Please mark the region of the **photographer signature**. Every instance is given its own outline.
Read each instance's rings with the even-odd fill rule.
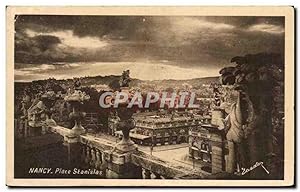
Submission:
[[[241,168],[242,171],[241,175],[244,175],[249,172],[255,169],[260,166],[264,169],[267,174],[271,174],[269,172],[263,164],[263,162],[257,162],[249,168]]]

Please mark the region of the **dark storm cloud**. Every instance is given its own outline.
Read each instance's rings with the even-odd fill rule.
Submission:
[[[122,36],[127,39],[137,39],[142,38],[144,41],[151,37],[151,32],[161,28],[167,29],[171,24],[170,20],[166,19],[171,17],[145,16],[146,17],[140,16],[69,16],[58,15],[54,16],[19,16],[16,22],[16,29],[22,30],[25,26],[41,32],[49,32],[59,30],[73,30],[74,34],[80,36],[95,36],[102,37],[105,35],[113,35],[109,37]],[[200,18],[215,23],[222,23],[232,25],[242,29],[258,23],[262,23],[274,25],[278,25],[284,27],[284,17],[275,17],[235,16],[229,16],[225,17],[221,16],[216,17],[211,16],[207,17],[191,17],[189,18]]]
[[[209,17],[205,17],[206,20],[217,23],[221,23],[230,24],[240,28],[246,28],[250,26],[258,23],[262,23],[274,25],[278,25],[284,27],[284,17],[272,17],[254,16],[240,16],[224,17],[220,16],[216,17],[211,16]]]
[[[56,49],[57,45],[61,43],[60,39],[58,37],[49,35],[38,35],[34,37],[28,37],[25,33],[21,32],[17,32],[15,35],[15,61],[19,63],[31,63],[42,62],[55,59],[60,54]]]
[[[125,16],[121,17],[115,16],[58,16],[18,16],[16,23],[16,30],[22,30],[25,28],[33,29],[39,32],[50,32],[62,30],[73,30],[74,34],[80,37],[89,36],[103,37],[103,36],[107,35],[111,38],[117,38],[117,36],[122,36],[126,38],[126,39],[135,38],[135,32],[137,32],[138,25],[142,24],[142,17],[137,17]]]
[[[232,57],[239,55],[262,52],[272,52],[283,53],[284,45],[284,17],[161,17],[155,16],[151,17],[117,16],[19,16],[16,20],[16,62],[25,63],[81,62],[94,61],[104,62],[109,61],[133,61],[131,62],[146,60],[154,61],[167,60],[174,65],[185,67],[194,67],[200,65],[208,67],[218,67],[227,65]],[[88,46],[84,47],[79,43],[67,42],[68,38],[77,38],[77,40],[85,38],[90,41],[95,39],[99,40],[99,44],[103,43],[103,46],[93,48]],[[35,32],[36,33],[30,36],[27,30]],[[66,31],[71,32],[71,35],[66,36]],[[98,43],[90,43],[91,46]]]

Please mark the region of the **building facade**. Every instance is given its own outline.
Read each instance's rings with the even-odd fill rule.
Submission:
[[[225,132],[222,128],[222,130],[218,129],[219,126],[206,121],[206,123],[204,123],[199,126],[190,129],[189,134],[189,156],[193,161],[195,160],[199,162],[203,165],[202,169],[208,172],[217,173],[221,172],[225,170],[225,158],[227,151],[226,147]],[[214,117],[211,122],[216,122]]]

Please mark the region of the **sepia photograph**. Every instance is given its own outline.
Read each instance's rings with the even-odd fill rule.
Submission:
[[[55,7],[7,7],[7,150],[7,186],[184,186],[188,187],[207,186],[294,186],[294,63],[294,7],[272,7]]]

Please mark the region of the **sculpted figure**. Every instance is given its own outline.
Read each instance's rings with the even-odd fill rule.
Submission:
[[[234,173],[238,167],[237,165],[241,165],[241,157],[238,153],[238,150],[242,151],[241,147],[239,150],[239,147],[245,135],[244,136],[243,124],[245,123],[245,119],[243,119],[243,115],[241,107],[241,93],[238,93],[238,98],[236,103],[232,104],[231,109],[228,115],[225,119],[225,124],[226,139],[228,142],[228,147],[229,151],[228,158],[226,164],[226,171],[232,173]]]
[[[28,115],[29,125],[33,127],[37,127],[41,126],[41,121],[44,120],[44,112],[46,109],[46,105],[45,107],[44,103],[40,100],[35,102],[37,103],[33,105],[28,110]]]
[[[278,82],[283,81],[283,75],[277,72],[282,71],[283,63],[282,56],[274,54],[261,53],[254,55],[248,55],[241,57],[235,57],[230,61],[238,64],[234,67],[228,67],[224,68],[220,71],[222,84],[227,85],[234,85],[236,91],[238,91],[238,98],[236,102],[232,107],[231,111],[226,119],[226,123],[228,131],[226,135],[228,142],[228,146],[229,152],[226,164],[226,170],[231,173],[234,173],[239,167],[246,168],[250,167],[257,162],[264,162],[268,161],[269,156],[273,155],[272,132],[272,113],[274,112],[273,101],[274,96],[272,91]],[[249,178],[264,178],[268,175],[262,168],[258,168],[246,174]]]
[[[119,84],[120,82],[120,87],[129,87],[129,82],[130,84],[131,79],[129,75],[130,75],[130,71],[128,70],[127,70],[123,71],[123,72],[120,79]]]
[[[81,88],[81,82],[80,78],[75,78],[73,79],[74,83],[74,89],[76,90],[80,90]]]

